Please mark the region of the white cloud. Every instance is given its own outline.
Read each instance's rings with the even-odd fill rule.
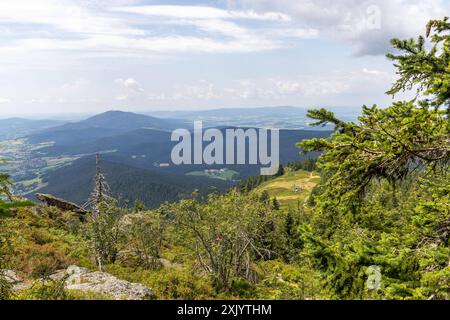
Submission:
[[[90,84],[90,81],[87,80],[83,78],[80,78],[71,83],[67,83],[62,86],[62,89],[67,90],[77,90]]]
[[[46,102],[44,99],[40,98],[38,99],[28,99],[23,102],[26,104],[42,104]]]
[[[261,14],[273,11],[288,13],[292,18],[292,22],[304,28],[310,28],[318,30],[321,35],[335,40],[339,39],[350,43],[354,46],[356,53],[360,55],[372,55],[385,54],[390,47],[389,41],[393,36],[402,38],[424,33],[426,23],[433,18],[442,18],[447,15],[450,10],[450,5],[448,1],[440,0],[345,0],[338,1],[332,0],[279,0],[275,1],[269,0],[228,0],[229,8],[244,10],[250,8]]]
[[[11,100],[9,99],[0,97],[0,104],[4,104],[11,103]]]
[[[235,87],[225,89],[232,97],[239,99],[277,100],[294,96],[301,98],[315,96],[329,96],[341,94],[347,92],[350,87],[349,83],[343,82],[341,78],[319,77],[308,77],[310,78],[299,79],[277,78],[271,78],[263,80],[240,80]]]
[[[154,16],[159,17],[186,19],[247,19],[271,21],[290,21],[291,19],[288,14],[277,12],[270,12],[258,13],[253,10],[238,11],[234,10],[226,10],[213,7],[181,5],[154,5],[150,6],[118,7],[112,9],[112,11],[116,11]]]
[[[259,81],[244,79],[237,81],[237,85],[233,87],[225,89],[225,92],[229,95],[231,99],[237,99],[235,100],[244,99],[265,99],[274,98],[275,95],[272,88],[267,86]]]
[[[243,101],[247,100],[258,101],[282,101],[286,99],[296,99],[300,102],[306,100],[334,97],[355,93],[355,92],[367,94],[379,94],[386,91],[392,76],[389,72],[364,68],[362,70],[342,71],[333,71],[327,74],[319,74],[294,78],[276,77],[261,79],[243,79],[237,80],[234,84],[227,86],[219,86],[207,80],[200,80],[193,84],[175,85],[167,92],[151,93],[147,94],[148,99],[154,101]]]
[[[279,29],[269,30],[268,33],[273,36],[279,38],[287,38],[308,39],[313,39],[318,38],[320,34],[319,30],[311,28],[281,28]]]
[[[388,39],[394,36],[403,38],[423,33],[426,21],[432,17],[440,18],[449,12],[449,0],[243,0],[229,1],[229,7],[222,5],[228,1],[210,1],[211,7],[192,5],[193,1],[175,1],[191,5],[163,6],[141,5],[163,1],[134,0],[0,0],[0,53],[3,95],[2,109],[46,110],[68,108],[100,109],[108,107],[121,108],[125,104],[142,109],[160,105],[205,106],[240,105],[326,103],[358,104],[365,99],[369,102],[382,100],[393,78],[391,63],[382,57],[390,47]],[[352,50],[359,55],[379,55],[354,59],[347,52]],[[253,54],[272,50],[280,50],[272,54]],[[380,13],[378,21],[373,19],[375,13]],[[80,75],[92,79],[92,83],[84,79]],[[136,79],[150,87],[142,86]],[[127,76],[114,82],[121,75]]]
[[[203,100],[210,100],[219,98],[222,95],[216,90],[215,85],[205,80],[201,80],[193,85],[189,85],[181,86],[175,89],[175,93],[172,97],[173,100],[192,100],[196,99]]]
[[[146,94],[148,100],[153,101],[192,101],[199,100],[208,101],[221,98],[224,96],[222,91],[214,84],[206,80],[199,80],[192,84],[178,84],[171,88],[170,92],[157,92],[159,93],[151,92]]]
[[[372,70],[365,68],[363,68],[362,73],[370,75],[380,76],[384,75],[388,75],[390,73],[384,72],[386,71]]]
[[[103,34],[142,35],[143,31],[138,29],[132,28],[127,25],[121,20],[117,18],[96,14],[89,7],[83,6],[76,2],[68,0],[16,0],[12,1],[0,1],[0,23],[31,24],[29,23],[51,26],[60,30],[69,32],[86,34]],[[88,4],[88,1],[83,4]]]
[[[199,29],[208,33],[215,34],[220,34],[231,37],[236,38],[249,38],[255,35],[247,29],[240,26],[232,22],[227,21],[218,19],[202,19],[198,20],[183,20],[176,22],[179,24],[193,25]]]
[[[13,2],[5,1],[0,3],[0,22],[10,26],[21,26],[31,28],[30,32],[14,34],[15,27],[7,28],[9,38],[0,45],[0,55],[9,57],[26,56],[34,52],[66,51],[79,56],[139,56],[144,57],[157,53],[232,53],[253,52],[278,49],[289,45],[283,40],[287,37],[306,38],[315,37],[315,30],[287,29],[283,32],[270,32],[275,29],[283,26],[290,21],[289,15],[276,12],[257,13],[253,10],[226,10],[213,7],[199,6],[136,6],[110,7],[115,4],[134,4],[134,1],[116,1],[98,4],[94,1],[56,0],[18,0]],[[241,21],[255,20],[268,25],[265,29],[248,25],[244,26]],[[157,18],[149,21],[148,15]],[[193,28],[186,32],[186,25]]]
[[[143,96],[144,92],[144,90],[142,86],[134,79],[133,78],[129,78],[125,79],[120,78],[115,80],[115,84],[116,83],[121,86],[123,93],[116,97],[116,100],[123,100],[134,99]]]
[[[13,54],[37,51],[46,51],[65,50],[79,52],[85,52],[85,51],[109,53],[113,51],[119,53],[127,54],[131,53],[144,55],[148,53],[222,53],[253,52],[276,49],[283,47],[283,43],[261,38],[247,38],[226,40],[220,39],[214,39],[206,37],[180,36],[155,37],[141,38],[133,38],[118,36],[93,36],[87,39],[75,40],[43,39],[45,38],[18,40],[14,46],[8,46],[0,47],[0,53],[8,53]]]
[[[449,3],[442,0],[344,0],[340,1],[328,0],[229,0],[228,10],[215,7],[186,5],[138,5],[142,1],[126,0],[104,1],[78,0],[17,0],[0,2],[0,21],[4,26],[0,37],[7,37],[0,43],[0,55],[13,57],[19,54],[27,55],[34,52],[65,51],[84,56],[139,56],[144,57],[157,53],[237,53],[273,50],[291,46],[294,39],[311,39],[321,37],[341,40],[353,44],[356,54],[384,54],[390,47],[388,40],[394,36],[405,37],[422,33],[427,19],[442,17],[450,10]],[[19,32],[16,26],[27,28],[28,32]]]

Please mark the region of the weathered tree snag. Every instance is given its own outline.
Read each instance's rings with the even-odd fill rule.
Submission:
[[[92,212],[94,217],[97,217],[100,213],[99,205],[103,202],[111,199],[108,195],[109,187],[103,174],[101,170],[100,159],[100,155],[98,152],[96,155],[96,167],[95,184],[94,189],[87,205],[92,207]]]

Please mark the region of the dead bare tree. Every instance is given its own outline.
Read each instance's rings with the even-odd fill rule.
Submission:
[[[88,204],[92,209],[92,213],[95,218],[101,213],[99,207],[102,202],[106,201],[110,198],[108,194],[109,192],[109,187],[106,181],[105,177],[102,172],[100,162],[100,155],[98,152],[96,155],[96,171],[94,189],[89,200]]]
[[[109,187],[101,169],[100,156],[97,152],[96,157],[96,170],[94,188],[88,201],[85,206],[86,207],[91,208],[92,215],[91,224],[91,233],[92,245],[96,256],[96,260],[100,271],[103,271],[103,263],[106,261],[114,262],[117,251],[116,245],[119,238],[119,229],[120,217],[119,210],[114,204],[114,199],[109,196]]]
[[[96,155],[96,172],[94,182],[94,187],[87,202],[83,205],[83,209],[90,211],[94,217],[98,216],[100,213],[99,205],[103,202],[113,199],[109,195],[110,190],[105,177],[102,172],[101,168],[100,159],[100,155],[98,152]]]

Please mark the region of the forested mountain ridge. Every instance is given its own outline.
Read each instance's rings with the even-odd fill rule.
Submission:
[[[114,195],[123,195],[131,203],[139,198],[152,208],[166,201],[174,200],[167,191],[158,192],[153,178],[164,184],[169,179],[174,186],[189,185],[183,194],[188,194],[195,188],[203,191],[210,190],[209,186],[217,187],[221,190],[247,177],[259,174],[260,165],[190,165],[176,166],[171,164],[171,151],[178,142],[172,141],[170,128],[179,125],[188,129],[192,124],[183,124],[174,119],[164,120],[128,112],[110,111],[81,121],[58,126],[32,134],[26,138],[6,141],[2,153],[6,161],[0,165],[0,169],[12,175],[12,179],[15,183],[14,191],[30,198],[36,193],[49,192],[57,196],[69,199],[81,205],[86,202],[89,191],[82,186],[90,185],[92,177],[86,174],[94,169],[94,161],[90,161],[91,168],[84,159],[101,152],[103,160],[110,164],[116,164],[117,176],[112,178],[111,191]],[[280,130],[280,155],[282,164],[301,158],[295,145],[297,141],[314,137],[327,137],[331,132],[311,130]],[[146,191],[133,195],[129,190],[136,190],[119,181],[118,177],[126,177],[122,172],[142,172],[133,176],[137,179],[134,184],[148,187]],[[215,181],[215,177],[204,173],[206,169],[219,170],[229,170],[225,182]],[[219,126],[223,135],[227,129],[236,129],[235,127]],[[154,129],[147,126],[154,126],[155,122],[164,128]],[[66,180],[60,180],[63,175]],[[167,198],[160,196],[167,194]]]
[[[207,194],[213,192],[223,192],[231,186],[230,182],[209,179],[204,177],[190,177],[184,180],[182,176],[138,168],[119,163],[102,160],[102,169],[108,183],[111,195],[120,200],[120,204],[126,206],[132,206],[136,200],[140,200],[150,209],[154,209],[166,201],[173,202],[189,196],[193,192],[197,190],[202,194]],[[94,186],[95,168],[95,156],[87,156],[73,162],[70,166],[58,169],[43,177],[43,182],[47,185],[37,191],[40,193],[48,193],[82,205],[86,203]],[[34,200],[34,193],[29,195]]]
[[[141,128],[105,137],[88,136],[88,133],[76,140],[66,142],[60,139],[53,144],[38,149],[32,156],[39,160],[43,158],[56,160],[77,158],[55,169],[45,170],[40,174],[41,186],[26,195],[32,197],[34,193],[51,193],[56,196],[66,198],[81,205],[86,201],[90,189],[84,186],[91,186],[94,167],[93,153],[102,153],[102,158],[108,165],[106,169],[111,180],[111,192],[115,195],[122,195],[132,203],[137,199],[144,201],[148,207],[153,208],[166,201],[174,201],[174,197],[169,195],[174,193],[166,190],[158,193],[156,185],[174,185],[173,191],[177,190],[184,195],[188,194],[195,189],[199,189],[203,194],[212,187],[222,191],[238,181],[259,173],[260,165],[188,165],[174,166],[171,161],[171,150],[178,143],[171,140],[171,132]],[[280,161],[284,164],[307,156],[300,155],[295,145],[297,141],[315,137],[319,138],[329,136],[329,131],[280,130]],[[219,170],[224,168],[237,173],[233,181],[220,182],[206,177],[196,177],[190,173],[203,172],[207,169],[214,169]],[[145,192],[133,187],[127,186],[124,181],[130,181],[123,172],[134,172],[135,184],[144,188]],[[181,186],[185,188],[184,193],[177,188]],[[246,156],[248,157],[249,144],[246,148]],[[224,133],[229,127],[219,129]],[[114,163],[115,169],[109,170]],[[137,191],[134,196],[131,190]],[[72,132],[69,139],[73,139]],[[162,168],[159,164],[166,164]],[[105,132],[101,128],[100,133]],[[166,199],[161,195],[167,195]],[[207,146],[206,142],[203,147]]]

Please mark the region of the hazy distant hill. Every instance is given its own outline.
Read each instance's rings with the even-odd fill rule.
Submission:
[[[104,113],[91,117],[83,121],[68,125],[65,127],[82,128],[95,128],[95,127],[125,130],[127,131],[142,128],[147,128],[165,130],[177,129],[183,122],[176,120],[165,120],[145,115],[130,112],[116,111],[109,111]]]
[[[128,131],[143,128],[149,128],[167,131],[186,126],[183,122],[173,119],[162,119],[129,112],[115,111],[110,111],[91,117],[85,120],[73,123],[69,123],[40,132],[29,137],[30,142],[35,142],[53,141],[59,144],[77,144],[87,142],[95,139],[117,135]]]
[[[166,117],[175,118],[184,118],[187,116],[201,115],[210,116],[235,116],[233,117],[239,116],[256,115],[263,116],[268,115],[283,116],[287,114],[304,113],[310,109],[314,109],[314,107],[305,107],[283,106],[276,106],[274,107],[263,107],[247,108],[243,107],[223,108],[200,110],[186,110],[164,111],[147,112],[147,114],[162,118]],[[335,112],[338,114],[351,114],[349,113],[358,114],[360,111],[360,107],[327,107],[328,110]]]
[[[0,140],[14,139],[28,135],[40,130],[46,129],[58,126],[64,123],[64,122],[56,120],[33,120],[18,118],[10,118],[8,119],[0,119]]]
[[[170,112],[162,111],[157,111],[149,114],[162,117],[184,117],[182,118],[199,116],[210,117],[226,117],[239,115],[239,117],[248,116],[256,116],[254,115],[263,116],[272,115],[279,116],[281,115],[297,113],[301,111],[305,112],[308,109],[288,106],[282,106],[278,107],[270,107],[248,108],[224,108],[204,110],[200,110],[174,111]]]
[[[189,121],[202,120],[204,125],[210,127],[224,126],[255,127],[270,127],[282,129],[319,130],[333,130],[332,126],[321,128],[313,128],[308,125],[312,121],[306,116],[308,108],[284,106],[278,107],[242,108],[227,108],[207,110],[187,111],[174,111],[170,112],[164,111],[158,111],[147,114],[164,118],[182,118]],[[336,113],[339,118],[349,121],[354,121],[361,110],[351,107],[333,107],[328,109]]]

